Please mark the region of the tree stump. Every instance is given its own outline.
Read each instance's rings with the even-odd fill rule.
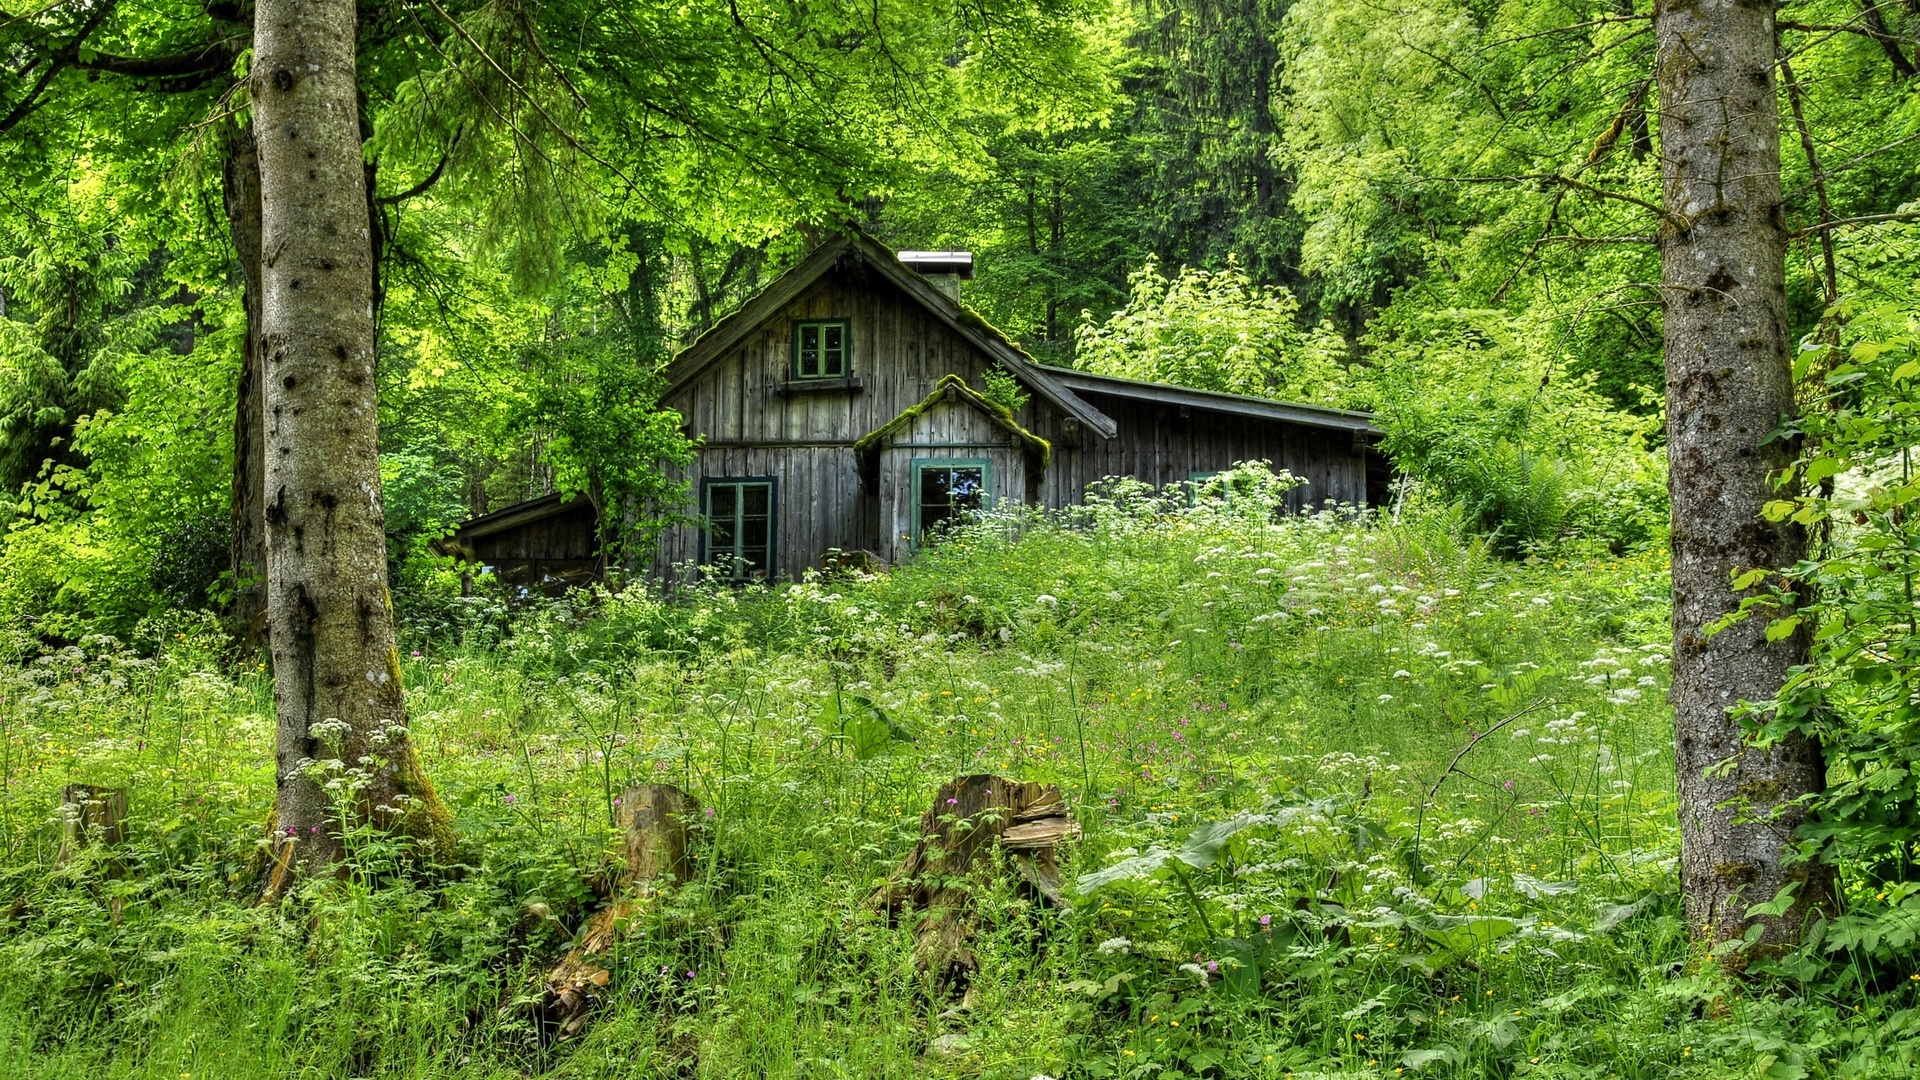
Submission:
[[[71,784],[62,789],[60,814],[62,836],[57,861],[64,863],[84,848],[96,842],[106,846],[118,845],[123,839],[128,803],[125,789],[100,787],[86,784]]]
[[[873,895],[873,905],[896,918],[908,910],[920,913],[916,933],[916,967],[934,974],[946,989],[964,993],[978,964],[970,945],[977,931],[972,892],[987,883],[997,866],[996,852],[1040,902],[1064,907],[1056,856],[1057,844],[1079,834],[1056,786],[1016,781],[989,774],[973,774],[944,783],[921,820],[921,838],[889,880]]]
[[[652,784],[629,787],[621,794],[618,817],[624,838],[627,868],[613,902],[586,921],[569,952],[547,977],[540,1013],[563,1040],[583,1030],[600,993],[611,981],[611,970],[600,959],[625,936],[629,923],[646,909],[660,890],[690,879],[691,868],[688,853],[688,821],[699,812],[699,803],[676,786]]]

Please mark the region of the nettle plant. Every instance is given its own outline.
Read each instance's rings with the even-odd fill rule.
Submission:
[[[1777,700],[1748,707],[1755,740],[1763,747],[1798,729],[1818,739],[1828,755],[1828,789],[1813,798],[1813,814],[1801,833],[1800,857],[1829,863],[1839,876],[1839,911],[1828,925],[1814,928],[1806,954],[1787,961],[1794,972],[1811,978],[1822,970],[1812,957],[1822,952],[1850,961],[1851,972],[1895,979],[1910,974],[1920,933],[1920,690],[1920,607],[1916,607],[1916,571],[1920,569],[1920,523],[1914,516],[1920,489],[1914,453],[1920,418],[1920,310],[1896,304],[1868,306],[1847,301],[1832,312],[1852,340],[1843,350],[1809,339],[1796,362],[1795,378],[1814,388],[1799,417],[1778,434],[1800,440],[1805,450],[1780,478],[1781,496],[1764,509],[1768,519],[1802,524],[1814,539],[1809,557],[1791,568],[1753,568],[1737,576],[1734,587],[1749,593],[1727,621],[1765,616],[1769,641],[1810,632],[1814,659],[1790,678]]]

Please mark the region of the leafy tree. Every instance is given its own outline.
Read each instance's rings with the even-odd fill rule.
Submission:
[[[1342,340],[1325,328],[1302,328],[1297,300],[1284,288],[1255,285],[1232,259],[1217,272],[1187,267],[1169,280],[1152,259],[1130,278],[1129,304],[1099,324],[1087,313],[1076,333],[1077,365],[1095,373],[1172,383],[1225,392],[1341,406],[1351,398]]]

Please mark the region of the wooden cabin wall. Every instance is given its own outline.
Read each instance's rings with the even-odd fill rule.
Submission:
[[[845,447],[926,397],[942,376],[956,373],[977,389],[995,363],[876,273],[856,264],[832,273],[755,330],[664,404],[681,412],[689,431],[705,435],[710,446],[790,444]],[[852,325],[852,374],[863,384],[860,390],[801,391],[784,397],[781,391],[790,381],[794,322],[814,319],[849,319]],[[1032,428],[1051,407],[1036,398],[1022,410],[1021,423]]]
[[[596,519],[591,505],[583,502],[579,506],[499,532],[477,538],[472,543],[473,550],[482,563],[492,564],[519,560],[562,561],[594,560],[597,552]]]
[[[988,463],[988,493],[990,505],[1026,502],[1025,450],[1015,445],[1012,435],[976,409],[964,403],[946,402],[929,409],[894,434],[880,459],[879,494],[880,521],[884,529],[872,550],[892,564],[911,554],[915,526],[913,515],[912,462],[922,459],[985,459]]]
[[[1319,508],[1329,501],[1364,506],[1367,498],[1367,458],[1348,432],[1194,410],[1184,418],[1177,407],[1081,391],[1085,399],[1117,422],[1119,435],[1110,441],[1087,435],[1078,448],[1056,450],[1055,464],[1042,484],[1041,501],[1052,508],[1080,503],[1088,484],[1108,476],[1128,476],[1159,486],[1188,480],[1192,473],[1222,471],[1242,462],[1265,460],[1308,481],[1289,495],[1289,509]]]
[[[875,499],[863,492],[850,446],[769,446],[709,448],[701,451],[689,471],[691,480],[687,513],[693,515],[699,511],[700,478],[775,478],[774,558],[780,577],[797,580],[829,547],[852,551],[872,549],[877,531]],[[673,577],[675,564],[695,564],[701,559],[702,530],[694,525],[672,527],[662,538],[651,571],[655,576]]]
[[[692,479],[686,513],[697,514],[700,477],[779,476],[775,558],[782,577],[797,578],[828,548],[880,551],[879,499],[861,489],[851,444],[924,399],[942,376],[956,373],[978,388],[994,363],[879,275],[857,264],[835,271],[758,328],[664,404],[681,412],[687,430],[705,436],[706,445],[686,474]],[[851,372],[862,388],[782,392],[790,381],[794,323],[812,319],[848,319],[852,336]],[[683,525],[665,534],[650,570],[657,576],[672,576],[672,566],[700,559],[701,530]],[[1050,406],[1035,399],[1022,410],[1024,424]],[[1007,433],[994,428],[994,437],[1005,446]],[[976,410],[961,410],[991,428]]]

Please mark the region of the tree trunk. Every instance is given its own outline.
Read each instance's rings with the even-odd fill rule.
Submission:
[[[1756,920],[1765,927],[1758,949],[1775,953],[1796,944],[1807,916],[1830,903],[1826,879],[1807,865],[1784,866],[1791,834],[1804,815],[1794,800],[1823,786],[1823,765],[1818,746],[1801,738],[1765,750],[1748,747],[1728,710],[1740,702],[1771,700],[1791,668],[1809,658],[1805,633],[1768,644],[1763,620],[1748,620],[1709,638],[1703,628],[1738,606],[1730,577],[1745,569],[1791,567],[1806,550],[1802,530],[1760,518],[1775,472],[1788,464],[1791,448],[1770,436],[1793,409],[1784,277],[1785,245],[1775,84],[1773,6],[1734,0],[1665,0],[1655,7],[1661,155],[1666,219],[1661,231],[1671,504],[1673,679],[1684,899],[1690,925],[1706,941],[1742,936]],[[1782,916],[1748,920],[1745,910],[1799,881],[1797,904]]]
[[[264,583],[265,561],[263,422],[259,348],[261,337],[261,217],[258,152],[251,122],[231,134],[224,170],[224,201],[231,238],[242,273],[245,333],[234,420],[232,492],[230,502],[230,567],[235,589],[229,614],[237,643],[248,656],[258,651],[264,640],[267,618]]]
[[[56,862],[65,863],[83,849],[96,843],[106,846],[117,846],[124,838],[128,801],[125,788],[110,788],[84,784],[70,784],[62,789],[60,814],[61,843]]]
[[[258,152],[262,223],[260,367],[265,441],[266,594],[277,720],[277,803],[269,897],[284,891],[293,876],[339,858],[347,831],[364,824],[421,841],[429,858],[451,849],[450,818],[423,774],[408,735],[388,588],[377,440],[373,256],[357,106],[354,0],[262,0],[257,4],[250,91]]]

